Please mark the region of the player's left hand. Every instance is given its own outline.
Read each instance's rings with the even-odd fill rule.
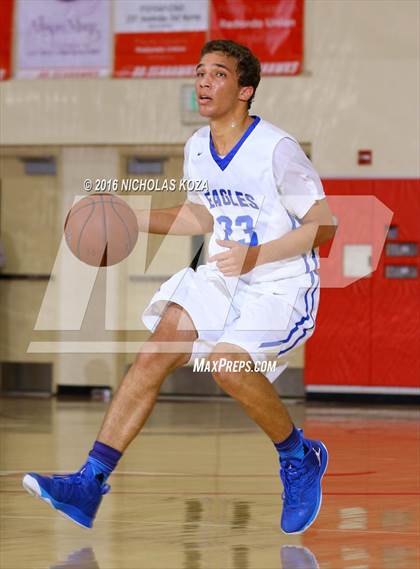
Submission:
[[[222,247],[228,248],[228,251],[225,251],[212,256],[208,260],[211,262],[216,261],[218,269],[226,276],[238,276],[246,273],[252,270],[256,265],[260,249],[260,245],[250,246],[229,240],[215,240]]]

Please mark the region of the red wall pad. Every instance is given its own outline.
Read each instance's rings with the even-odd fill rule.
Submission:
[[[339,227],[332,246],[321,247],[321,265],[321,301],[317,319],[317,329],[313,337],[306,345],[305,382],[308,392],[387,392],[420,394],[420,180],[379,179],[375,180],[339,180],[329,179],[323,181],[333,212],[337,216]],[[363,207],[359,201],[353,209],[352,200],[336,198],[332,196],[374,196],[377,200],[369,199]],[[390,216],[386,208],[393,212],[391,226],[387,232]]]

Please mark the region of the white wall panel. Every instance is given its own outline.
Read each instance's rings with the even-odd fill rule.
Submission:
[[[305,74],[297,77],[264,78],[258,91],[255,106],[256,112],[294,134],[299,140],[313,142],[313,159],[322,176],[419,176],[419,42],[420,3],[410,0],[308,0],[306,4],[305,29]],[[57,144],[61,145],[182,143],[195,128],[181,125],[180,111],[181,87],[186,81],[169,79],[147,80],[86,79],[82,80],[7,81],[0,85],[1,109],[1,143],[7,145]],[[373,166],[358,167],[356,163],[357,149],[371,148],[373,152]]]

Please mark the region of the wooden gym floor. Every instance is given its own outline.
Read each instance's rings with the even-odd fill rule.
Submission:
[[[77,470],[84,460],[100,424],[106,404],[99,402],[28,399],[1,399],[1,473],[0,568],[8,569],[317,569],[420,569],[420,427],[418,410],[413,407],[356,407],[290,402],[290,409],[296,423],[304,427],[306,435],[323,439],[330,450],[330,464],[324,483],[324,503],[317,522],[304,535],[286,536],[279,531],[281,488],[277,473],[277,457],[270,443],[246,417],[234,401],[160,401],[141,436],[131,446],[111,479],[112,491],[104,499],[93,530],[84,530],[56,513],[44,503],[28,495],[21,487],[22,474],[28,470],[43,472],[65,472]]]

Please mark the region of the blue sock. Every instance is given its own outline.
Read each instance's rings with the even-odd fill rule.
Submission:
[[[303,459],[305,453],[303,443],[303,438],[301,434],[294,425],[291,433],[288,438],[283,441],[275,443],[274,444],[280,456],[281,460],[288,459]]]
[[[89,454],[87,462],[93,467],[96,477],[100,479],[102,483],[105,482],[117,465],[119,460],[123,456],[121,452],[105,444],[98,441],[95,441],[94,445]]]

